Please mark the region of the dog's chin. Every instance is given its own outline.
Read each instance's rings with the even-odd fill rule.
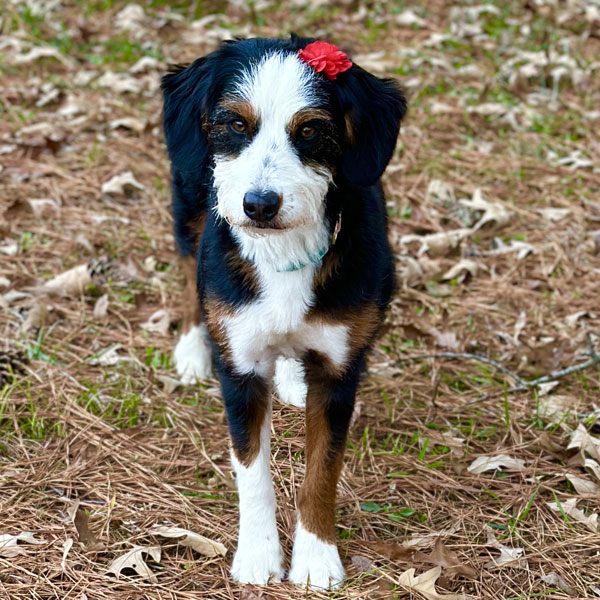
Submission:
[[[240,223],[236,223],[228,220],[229,225],[233,229],[253,237],[259,237],[276,235],[280,235],[290,231],[296,227],[294,224],[283,223],[277,219],[267,223],[248,220]]]

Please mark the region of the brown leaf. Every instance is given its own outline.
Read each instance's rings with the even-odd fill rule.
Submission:
[[[33,214],[33,209],[29,202],[22,199],[17,199],[5,210],[3,215],[5,219],[9,222],[16,220],[20,218],[25,215]]]
[[[226,548],[222,543],[212,540],[194,532],[182,528],[165,526],[156,526],[149,531],[150,534],[170,538],[178,538],[177,544],[190,547],[199,553],[209,557],[220,556],[225,556],[227,552]]]
[[[399,580],[400,584],[411,591],[415,591],[419,593],[429,600],[464,600],[468,597],[463,594],[441,594],[435,589],[435,584],[441,573],[441,569],[439,566],[431,569],[415,577],[415,568],[409,569],[400,575]]]
[[[368,572],[371,568],[373,564],[372,560],[364,556],[356,555],[351,558],[351,562],[354,567],[358,573],[363,573]]]
[[[103,543],[97,539],[95,535],[89,530],[89,519],[84,510],[77,508],[73,520],[78,533],[79,541],[89,550],[98,550],[104,547]]]
[[[377,553],[393,561],[400,561],[407,562],[411,560],[414,552],[414,548],[409,548],[400,544],[388,542],[379,539],[378,541],[369,543],[368,546]]]
[[[449,575],[464,575],[471,578],[476,578],[477,574],[476,570],[461,561],[456,554],[455,554],[444,545],[441,538],[437,538],[434,547],[430,553],[426,554],[422,551],[417,551],[414,555],[413,560],[446,568]]]

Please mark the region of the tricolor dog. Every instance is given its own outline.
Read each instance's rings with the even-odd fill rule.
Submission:
[[[386,207],[379,180],[393,152],[407,103],[394,81],[373,76],[353,63],[332,44],[292,36],[290,40],[254,39],[232,41],[186,67],[176,67],[163,78],[165,136],[172,165],[172,206],[177,246],[187,278],[183,331],[174,353],[177,370],[188,381],[208,376],[213,368],[220,380],[232,441],[232,457],[239,493],[239,539],[231,571],[235,581],[259,584],[282,579],[285,573],[277,530],[275,497],[270,471],[271,383],[274,379],[280,400],[306,408],[306,471],[298,497],[298,511],[289,581],[322,589],[336,586],[345,575],[336,545],[334,519],[336,489],[360,375],[394,289],[394,263],[387,237]]]

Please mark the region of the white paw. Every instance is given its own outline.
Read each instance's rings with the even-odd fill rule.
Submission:
[[[241,583],[249,583],[259,585],[266,585],[270,579],[274,581],[281,581],[283,575],[282,560],[282,554],[277,534],[263,539],[257,538],[239,544],[233,559],[231,572],[233,579]]]
[[[181,379],[184,384],[190,384],[203,379],[209,378],[212,374],[211,363],[211,350],[206,325],[202,323],[198,326],[191,327],[190,331],[180,337],[175,348],[173,355],[176,370]]]
[[[304,408],[306,403],[307,387],[304,376],[304,370],[301,361],[296,359],[279,357],[276,361],[275,366],[275,373],[274,380],[279,398],[283,403],[292,405],[300,408]]]
[[[296,528],[291,567],[288,578],[294,584],[304,587],[308,584],[313,589],[334,589],[340,586],[344,578],[345,574],[336,545],[322,541],[315,535],[305,530],[299,521]]]

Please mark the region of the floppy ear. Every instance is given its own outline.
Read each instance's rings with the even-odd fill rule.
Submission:
[[[162,78],[161,86],[164,98],[163,123],[167,146],[173,169],[173,174],[178,173],[190,176],[204,170],[208,157],[207,139],[202,127],[204,115],[208,106],[212,80],[212,72],[209,61],[204,57],[187,66],[176,66]]]
[[[171,161],[172,210],[176,243],[181,256],[188,256],[195,252],[197,243],[197,230],[194,225],[208,207],[207,184],[209,180],[210,155],[206,136],[203,130],[203,120],[213,99],[214,90],[213,79],[213,69],[210,61],[205,57],[188,66],[177,66],[163,77],[161,85],[164,97],[163,122],[168,151]]]
[[[350,182],[358,186],[369,186],[375,184],[382,174],[392,155],[399,131],[400,123],[406,112],[406,99],[394,80],[377,78],[354,64],[351,69],[339,75],[334,85],[345,116],[346,140],[342,161],[342,171]]]

